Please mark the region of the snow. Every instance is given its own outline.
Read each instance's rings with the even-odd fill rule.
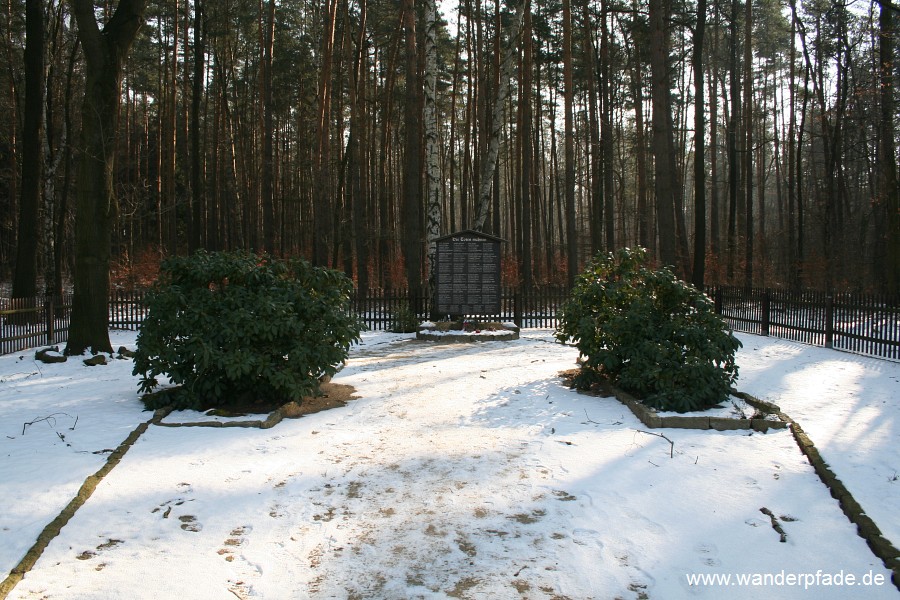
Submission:
[[[790,432],[658,430],[673,442],[642,432],[646,429],[617,401],[578,394],[564,387],[556,374],[575,365],[576,349],[555,343],[550,330],[523,330],[519,341],[441,344],[418,341],[408,334],[368,333],[334,381],[355,386],[358,398],[344,407],[282,422],[272,429],[149,427],[8,596],[12,598],[572,598],[758,598],[764,592],[778,598],[897,598],[889,572],[861,539],[797,447]],[[76,359],[54,366],[35,363],[32,352],[0,357],[0,572],[9,572],[84,481],[137,426],[151,417],[140,405],[130,360],[89,368]],[[803,426],[825,458],[889,539],[900,543],[899,364],[743,334],[738,389],[777,404]],[[693,575],[732,577],[731,583],[689,584]],[[761,508],[771,509],[788,536],[784,544]],[[112,345],[134,348],[134,334],[117,332]],[[769,585],[736,585],[743,575],[768,578]]]

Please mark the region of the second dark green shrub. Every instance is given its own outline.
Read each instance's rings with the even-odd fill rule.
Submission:
[[[600,378],[605,378],[654,408],[684,412],[709,408],[727,399],[738,372],[734,354],[741,344],[731,333],[723,319],[715,313],[713,302],[704,294],[677,278],[669,269],[653,269],[648,266],[647,252],[642,249],[624,249],[614,254],[598,255],[578,278],[570,299],[564,306],[556,334],[560,341],[573,341],[583,356],[583,367],[578,379],[579,384],[587,386]]]

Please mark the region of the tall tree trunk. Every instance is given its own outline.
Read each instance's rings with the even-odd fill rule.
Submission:
[[[206,210],[205,181],[201,149],[201,109],[203,104],[205,67],[205,20],[203,0],[194,0],[193,55],[193,73],[190,121],[190,156],[191,206],[192,214],[188,241],[190,253],[198,250],[207,242],[206,229],[207,225]]]
[[[671,80],[669,74],[669,37],[666,19],[668,12],[666,0],[650,0],[649,5],[650,37],[650,51],[653,137],[652,143],[655,160],[655,188],[659,245],[659,259],[663,265],[675,268],[678,264],[676,250],[675,197],[678,191],[674,142],[674,130],[671,95]]]
[[[566,251],[567,261],[567,284],[572,288],[576,279],[578,264],[578,249],[576,229],[574,128],[573,102],[574,96],[572,45],[572,29],[571,0],[563,0],[563,57],[564,131],[564,163],[565,171],[564,182]]]
[[[74,298],[66,354],[76,355],[90,349],[96,352],[111,352],[108,327],[109,265],[111,236],[118,209],[117,199],[113,191],[113,179],[121,79],[128,52],[142,24],[146,0],[121,0],[101,31],[96,19],[92,0],[71,0],[86,61],[84,99],[82,107],[82,150],[78,181],[75,234]]]
[[[483,230],[490,209],[495,172],[499,153],[499,148],[503,111],[510,92],[512,75],[515,67],[516,45],[521,29],[522,18],[526,0],[520,0],[503,53],[497,94],[493,101],[491,127],[487,140],[488,148],[482,163],[478,184],[478,192],[474,228],[479,231]]]
[[[745,249],[745,287],[751,288],[753,281],[754,241],[753,197],[753,105],[752,52],[752,0],[745,0],[744,63],[744,99],[743,103],[744,119],[744,162],[743,175],[746,198],[745,211],[746,242]]]
[[[393,223],[394,188],[391,186],[390,179],[393,168],[393,159],[390,147],[393,131],[392,111],[398,59],[402,34],[402,16],[401,18],[391,51],[383,94],[388,100],[381,106],[382,122],[380,137],[380,149],[378,211],[379,235],[378,261],[381,266],[380,273],[382,286],[396,284],[393,270],[389,268],[393,261],[392,252],[396,251],[392,243],[391,234]]]
[[[731,110],[726,135],[729,173],[728,186],[729,201],[728,208],[727,249],[727,277],[730,283],[734,276],[737,247],[737,226],[739,181],[740,173],[737,138],[738,123],[740,122],[740,93],[738,71],[738,0],[731,0],[731,9],[729,27],[730,38],[729,55],[729,68],[731,103]]]
[[[600,145],[601,144],[604,212],[606,247],[607,251],[612,252],[616,249],[614,204],[615,200],[614,171],[615,137],[613,127],[613,93],[612,68],[610,52],[610,35],[608,23],[609,17],[608,7],[604,5],[601,21],[601,45],[599,67],[600,71],[601,129]]]
[[[269,0],[266,4],[266,15],[263,23],[265,27],[262,69],[263,115],[261,181],[261,197],[263,216],[263,246],[267,253],[275,253],[276,244],[275,203],[274,186],[275,173],[274,162],[274,141],[275,133],[273,111],[274,111],[272,82],[273,78],[272,71],[274,48],[275,12],[275,0]]]
[[[880,0],[879,31],[879,72],[881,109],[878,153],[880,200],[887,215],[886,250],[887,254],[883,272],[886,291],[893,295],[900,293],[900,186],[898,182],[897,159],[895,149],[894,120],[896,113],[894,74],[897,38],[895,20],[897,16],[892,14],[898,8],[887,0]]]
[[[54,249],[54,295],[61,298],[63,291],[62,275],[63,269],[63,251],[69,207],[68,202],[71,178],[72,155],[72,144],[68,141],[73,139],[73,128],[71,102],[73,91],[73,82],[80,45],[80,41],[76,39],[72,46],[68,61],[64,98],[64,128],[63,137],[66,141],[62,150],[65,154],[65,161],[63,183],[56,218],[56,228],[54,238],[56,242]]]
[[[595,33],[590,25],[592,21],[588,2],[584,0],[581,4],[581,16],[584,29],[581,39],[583,60],[585,61],[585,69],[588,100],[587,114],[588,128],[588,187],[590,191],[588,208],[589,214],[590,254],[596,254],[603,246],[604,207],[603,186],[603,170],[601,142],[598,89],[605,90],[607,83],[603,74],[600,75],[600,86],[597,85],[597,74],[603,72],[604,66],[599,63],[608,59],[606,48],[605,28],[606,10],[602,9],[603,35],[599,60],[593,42]]]
[[[788,250],[787,255],[789,280],[793,283],[792,287],[800,289],[797,252],[797,244],[798,234],[795,225],[797,214],[798,196],[794,169],[795,155],[798,151],[796,136],[796,100],[797,94],[796,51],[797,18],[795,2],[791,1],[791,27],[789,61],[789,119],[787,139],[787,166],[788,224]]]
[[[177,142],[178,84],[179,52],[179,20],[178,13],[181,0],[171,0],[172,6],[172,32],[171,69],[167,83],[169,90],[166,106],[165,147],[165,193],[169,209],[166,233],[166,246],[173,254],[178,252],[178,199],[176,195],[176,164]]]
[[[448,152],[449,166],[449,188],[447,196],[447,203],[449,211],[449,220],[448,227],[449,231],[456,231],[458,220],[457,216],[456,183],[456,168],[458,163],[457,152],[457,102],[461,77],[461,65],[462,55],[461,51],[462,37],[462,26],[461,19],[457,17],[457,27],[456,31],[453,73],[450,94],[450,116]]]
[[[424,111],[425,144],[427,208],[426,215],[426,233],[428,288],[433,293],[435,276],[436,240],[440,235],[442,215],[440,193],[441,189],[440,156],[438,133],[437,88],[437,50],[436,46],[437,24],[437,13],[436,0],[425,0],[425,32]]]
[[[694,225],[695,232],[692,280],[695,287],[702,292],[705,284],[706,226],[706,188],[704,94],[704,62],[703,57],[706,20],[706,0],[697,0],[697,21],[695,26],[693,44],[693,59],[695,98],[694,117],[694,176],[695,192]]]
[[[45,85],[44,3],[40,0],[26,0],[26,40],[24,56],[25,80],[24,124],[22,142],[22,169],[16,258],[12,292],[13,298],[31,298],[37,295],[37,271],[39,228],[39,217],[41,201],[41,182],[43,174],[43,136],[44,124],[43,120]]]
[[[56,184],[59,168],[62,162],[67,144],[66,129],[62,131],[58,145],[54,142],[54,131],[56,98],[53,92],[53,83],[58,76],[56,69],[57,65],[51,60],[46,75],[46,84],[45,123],[43,145],[44,165],[42,198],[41,239],[45,241],[44,253],[44,294],[60,296],[62,292],[57,293],[56,281],[61,279],[56,272],[57,264],[55,260],[56,249],[62,242],[62,238],[56,238],[55,216],[57,211],[56,192]],[[51,56],[55,55],[55,42],[51,46]],[[57,32],[52,34],[58,41]]]
[[[321,48],[321,62],[318,89],[318,109],[316,130],[317,150],[315,156],[315,170],[317,181],[316,189],[314,193],[314,208],[313,215],[315,235],[313,239],[313,263],[319,266],[332,267],[332,250],[335,237],[334,208],[332,200],[331,169],[330,117],[331,111],[333,50],[338,0],[324,0],[324,30]]]
[[[521,157],[521,198],[520,202],[522,247],[522,283],[527,290],[534,286],[534,268],[532,238],[532,186],[534,157],[532,96],[533,74],[533,41],[531,7],[531,0],[523,0],[525,7],[523,18],[523,52],[520,101],[521,111],[520,139]]]
[[[713,66],[709,81],[710,141],[711,154],[710,159],[710,182],[709,215],[710,250],[718,267],[720,263],[720,251],[721,247],[720,234],[719,183],[718,110],[718,98],[716,92],[717,83],[719,75],[719,60],[713,60]],[[718,45],[720,30],[720,15],[718,0],[714,4],[715,18],[711,54],[714,58],[718,56]]]
[[[810,76],[810,70],[807,64],[804,73],[804,81],[802,86],[803,98],[800,114],[800,122],[798,126],[796,135],[797,139],[794,167],[796,171],[795,181],[796,191],[797,223],[797,274],[795,285],[799,288],[803,283],[803,279],[806,273],[805,259],[806,255],[805,230],[806,224],[806,210],[804,204],[804,170],[803,141],[806,128],[806,120],[808,112],[809,96],[808,91]]]
[[[636,184],[637,236],[639,245],[650,250],[651,254],[655,255],[657,246],[652,227],[651,205],[648,201],[648,181],[646,159],[646,152],[643,80],[642,72],[643,62],[640,58],[638,45],[634,44],[631,53],[630,65],[631,75],[630,79],[635,113],[635,139],[633,150],[635,154]],[[633,0],[633,9],[637,12],[637,1]]]
[[[367,20],[367,0],[359,0],[359,10],[358,31],[356,41],[356,52],[353,71],[353,82],[350,98],[351,137],[358,141],[350,148],[351,156],[351,188],[353,203],[353,217],[355,241],[357,280],[357,288],[362,293],[366,293],[369,288],[369,269],[370,233],[368,197],[368,173],[367,168],[368,160],[366,116],[367,42],[366,32]]]
[[[403,252],[407,283],[412,298],[418,298],[421,287],[422,269],[422,245],[421,226],[422,204],[422,131],[421,127],[422,115],[422,90],[418,67],[418,49],[416,25],[415,0],[403,0],[402,6],[405,37],[405,50],[406,98],[404,108],[404,148],[403,193],[401,209],[402,215],[401,243]]]

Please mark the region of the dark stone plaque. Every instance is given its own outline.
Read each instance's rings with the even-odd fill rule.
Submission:
[[[500,314],[500,238],[473,231],[464,231],[437,238],[435,274],[436,312],[440,314],[455,315],[485,315]]]

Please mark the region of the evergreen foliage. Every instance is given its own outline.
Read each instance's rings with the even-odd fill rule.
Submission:
[[[582,369],[576,384],[585,388],[602,378],[639,397],[645,403],[658,409],[684,412],[709,408],[726,399],[739,371],[734,357],[740,343],[731,333],[707,296],[676,277],[668,268],[649,269],[646,249],[626,249],[605,255],[598,254],[578,278],[571,297],[563,308],[556,334],[558,341],[574,341],[583,356]]]
[[[420,320],[415,313],[410,307],[408,303],[404,303],[391,314],[391,324],[389,331],[395,333],[412,333],[417,331]]]
[[[148,313],[137,339],[134,374],[141,376],[140,391],[151,392],[159,383],[157,376],[164,375],[179,387],[158,400],[151,396],[144,402],[152,409],[157,403],[195,409],[264,400],[289,401],[317,393],[320,377],[333,375],[347,356],[351,344],[358,342],[363,323],[349,311],[352,282],[338,271],[315,267],[302,260],[284,261],[247,252],[211,253],[200,251],[190,257],[174,257],[163,261],[159,278],[147,296]]]

